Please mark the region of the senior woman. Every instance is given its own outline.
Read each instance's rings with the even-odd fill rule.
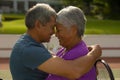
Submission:
[[[58,37],[60,44],[62,47],[62,48],[59,52],[58,50],[57,56],[58,56],[66,60],[73,60],[79,57],[86,55],[88,52],[89,51],[85,43],[82,39],[83,34],[84,36],[85,26],[86,20],[85,16],[83,12],[80,8],[74,6],[71,6],[64,8],[60,11],[59,11],[57,15],[58,15],[56,21],[57,22],[56,25],[56,36]],[[76,80],[96,80],[96,71],[94,65],[89,72],[85,74],[81,77],[78,79]],[[50,74],[46,80],[68,80],[68,79],[63,77],[51,74]]]

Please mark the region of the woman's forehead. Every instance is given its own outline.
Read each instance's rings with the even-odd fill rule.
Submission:
[[[60,28],[67,28],[62,24],[57,23],[56,26],[56,28],[62,29]]]

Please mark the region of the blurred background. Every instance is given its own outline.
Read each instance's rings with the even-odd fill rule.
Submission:
[[[80,8],[83,10],[87,18],[87,20],[85,34],[84,38],[83,38],[87,45],[98,44],[100,44],[103,50],[103,54],[102,58],[106,60],[108,62],[112,69],[115,77],[115,80],[120,80],[120,0],[0,0],[0,78],[2,78],[4,80],[12,80],[11,75],[9,69],[9,59],[12,48],[15,42],[22,34],[26,32],[26,29],[24,21],[25,14],[27,10],[37,3],[47,3],[53,7],[56,11],[57,12],[63,8],[70,5],[79,7]],[[50,43],[45,43],[45,45],[48,49],[53,51],[56,52],[56,50],[60,47],[58,42],[57,38],[53,35],[51,39]]]
[[[24,24],[24,17],[27,10],[37,3],[47,3],[51,5],[56,11],[57,12],[61,9],[67,6],[74,5],[72,6],[76,6],[82,9],[84,12],[88,20],[87,24],[86,25],[86,29],[85,33],[88,34],[120,34],[120,26],[119,28],[120,22],[120,5],[120,0],[0,0],[0,26],[3,28],[0,28],[0,34],[21,34],[25,32],[26,28]],[[14,24],[14,26],[10,26],[13,24]]]
[[[120,18],[119,13],[120,15],[120,0],[0,0],[0,13],[19,13],[24,14],[28,9],[34,5],[39,2],[40,3],[44,3],[42,2],[50,4],[56,11],[58,11],[62,8],[66,6],[71,5],[79,7],[84,11],[86,15],[94,16],[98,16],[98,18],[103,19],[112,19],[119,20]]]

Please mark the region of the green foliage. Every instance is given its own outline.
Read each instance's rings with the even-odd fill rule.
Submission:
[[[83,0],[63,0],[64,5],[67,6],[71,6],[69,5],[80,7],[84,6],[83,5],[82,2],[83,4]]]
[[[103,19],[107,19],[120,20],[120,14],[119,16],[120,12],[120,0],[63,0],[64,4],[68,6],[69,5],[77,6],[77,7],[81,8],[84,12],[85,14],[90,15],[94,15],[92,16],[99,15],[103,17]]]

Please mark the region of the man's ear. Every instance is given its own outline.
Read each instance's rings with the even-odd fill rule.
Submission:
[[[35,28],[40,29],[41,25],[41,22],[38,20],[36,20],[35,24]]]

